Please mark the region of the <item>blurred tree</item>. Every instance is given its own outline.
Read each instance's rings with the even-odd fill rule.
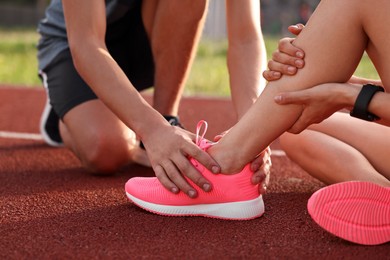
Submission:
[[[13,26],[36,26],[37,22],[43,17],[46,8],[50,2],[50,0],[0,0],[0,26],[4,27]]]
[[[38,6],[44,6],[46,7],[50,1],[51,0],[0,0],[0,4],[3,3],[18,5],[31,6],[32,6],[36,5],[38,9]]]
[[[13,4],[18,5],[25,5],[34,6],[32,5],[36,4],[36,0],[1,0],[0,2],[3,3]]]
[[[36,0],[36,9],[39,14],[43,14],[45,10],[45,9],[49,3],[51,1],[49,0]]]

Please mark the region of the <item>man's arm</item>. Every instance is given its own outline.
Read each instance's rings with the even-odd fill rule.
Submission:
[[[129,127],[139,135],[147,149],[148,155],[156,175],[165,187],[174,192],[181,190],[192,196],[196,196],[196,191],[187,183],[182,174],[187,176],[202,188],[210,189],[211,185],[202,176],[188,161],[187,156],[194,157],[209,169],[218,172],[219,168],[216,162],[205,152],[199,149],[191,140],[192,135],[184,130],[172,126],[155,110],[144,100],[109,53],[105,44],[106,20],[105,0],[85,0],[81,1],[69,0],[62,0],[70,48],[75,66],[80,75],[88,84],[102,101]]]
[[[266,53],[264,41],[260,25],[260,5],[259,1],[253,0],[238,1],[234,0],[226,0],[228,40],[229,44],[227,58],[228,68],[230,79],[230,85],[233,103],[239,119],[243,115],[256,100],[258,96],[265,86],[265,81],[261,76],[262,71],[266,69]]]
[[[104,1],[77,1],[65,0],[63,2],[68,38],[74,64],[78,72],[104,103],[132,129],[138,133],[145,133],[149,127],[148,124],[162,124],[163,120],[159,116],[140,96],[116,62],[109,53],[105,44],[106,21],[105,6]],[[139,113],[129,113],[130,109],[136,109]]]
[[[261,75],[266,68],[266,64],[267,60],[264,40],[261,29],[260,18],[260,1],[256,0],[246,0],[242,1],[232,0],[226,0],[228,40],[228,49],[227,60],[229,75],[232,100],[238,119],[239,120],[255,102],[265,87],[266,81]],[[268,147],[256,158],[251,162],[251,169],[255,172],[252,177],[252,183],[259,184],[260,193],[264,193],[268,184],[271,165],[271,151]]]

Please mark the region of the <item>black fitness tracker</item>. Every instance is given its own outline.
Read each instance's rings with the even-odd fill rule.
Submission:
[[[362,88],[356,100],[353,108],[350,113],[351,116],[368,121],[374,121],[379,119],[379,117],[369,112],[368,111],[368,106],[371,100],[375,94],[379,91],[384,92],[384,88],[380,86],[378,86],[371,84],[367,84],[362,86]]]

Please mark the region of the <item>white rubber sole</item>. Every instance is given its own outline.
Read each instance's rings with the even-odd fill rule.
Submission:
[[[43,71],[39,71],[40,75],[42,76],[44,88],[45,88],[47,97],[45,106],[40,119],[40,132],[44,141],[49,145],[55,147],[63,147],[64,145],[63,143],[59,143],[51,139],[49,135],[47,133],[45,128],[45,124],[52,108],[51,109],[50,101],[48,97],[47,77],[47,76]]]
[[[262,216],[264,212],[264,203],[261,195],[257,198],[252,200],[246,201],[223,203],[182,206],[161,205],[148,202],[139,199],[126,192],[127,197],[136,205],[150,212],[161,215],[168,216],[199,216],[222,219],[233,220],[250,220]]]
[[[49,145],[55,147],[60,147],[64,146],[63,143],[60,143],[56,142],[50,138],[45,129],[45,123],[49,115],[51,108],[52,107],[48,104],[49,102],[49,100],[47,100],[47,104],[46,104],[40,120],[40,132],[44,141]]]

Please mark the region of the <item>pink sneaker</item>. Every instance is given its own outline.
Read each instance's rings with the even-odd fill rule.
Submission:
[[[192,199],[182,192],[178,194],[174,194],[163,187],[163,186],[156,177],[140,177],[132,178],[126,183],[125,187],[126,195],[133,203],[142,208],[153,213],[169,216],[200,216],[223,219],[238,220],[246,220],[260,217],[264,212],[264,204],[262,198],[258,190],[258,185],[251,184],[251,177],[253,173],[250,169],[250,164],[246,165],[241,172],[233,175],[214,174],[209,171],[202,165],[195,160],[191,158],[190,161],[203,175],[207,179],[214,185],[210,192],[206,192],[202,190],[188,179],[189,183],[197,190],[198,194],[197,198]],[[196,144],[204,150],[213,145],[203,138],[207,128],[207,123],[204,121],[199,121],[197,128],[197,137]],[[203,135],[199,136],[200,127],[205,126]]]
[[[314,193],[308,202],[308,210],[314,221],[327,231],[346,240],[356,243],[366,245],[376,245],[385,243],[390,241],[390,188],[386,188],[369,182],[360,182],[354,181],[352,182],[345,182],[332,185],[323,188]]]

